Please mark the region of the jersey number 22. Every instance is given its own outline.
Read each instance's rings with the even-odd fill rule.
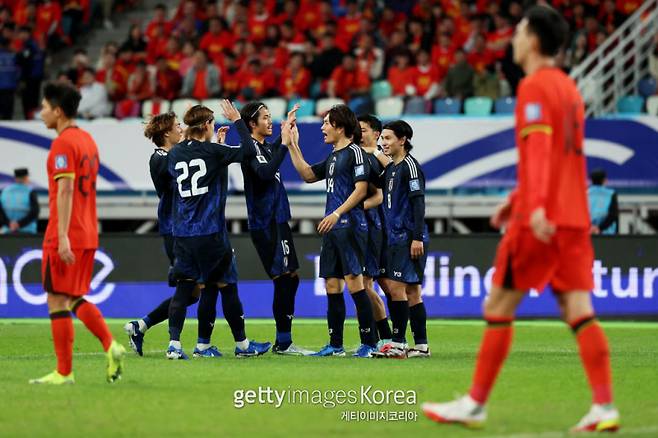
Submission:
[[[206,162],[202,159],[192,159],[189,163],[182,161],[175,163],[175,169],[177,170],[181,169],[182,173],[178,176],[177,180],[178,189],[181,197],[185,198],[204,194],[208,192],[208,187],[205,186],[199,187],[198,182],[200,178],[207,174]],[[190,174],[190,168],[198,166],[198,170],[191,176],[191,190],[183,189],[183,184],[188,178]]]

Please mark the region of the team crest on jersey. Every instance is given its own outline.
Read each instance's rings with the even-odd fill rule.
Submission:
[[[56,155],[55,158],[55,169],[65,169],[68,167],[68,163],[67,156],[63,154],[61,155]]]
[[[356,177],[364,175],[365,172],[364,165],[359,165],[355,167],[355,175]]]
[[[539,103],[528,103],[525,107],[525,117],[526,121],[535,121],[540,119],[542,111],[541,106]]]
[[[267,162],[267,159],[262,155],[257,155],[256,157],[259,163],[264,164],[268,163]]]
[[[329,175],[333,175],[334,171],[335,164],[336,163],[332,162],[329,167]]]
[[[420,190],[420,184],[419,179],[414,179],[409,181],[409,185],[410,191],[416,191]]]

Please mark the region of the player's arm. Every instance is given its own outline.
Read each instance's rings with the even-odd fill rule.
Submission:
[[[367,181],[356,181],[354,190],[344,203],[322,220],[318,226],[318,231],[320,234],[324,234],[330,231],[340,218],[343,215],[350,211],[362,202],[364,197],[367,195],[368,187]]]
[[[58,253],[63,262],[67,264],[73,264],[75,261],[75,257],[71,249],[68,233],[71,221],[74,189],[74,175],[64,175],[57,178],[57,195],[56,199],[58,219],[57,229],[58,233]]]
[[[374,184],[370,183],[368,187],[368,191],[369,197],[366,198],[364,202],[364,209],[367,210],[378,207],[383,201],[383,192],[381,188],[377,188]]]
[[[254,147],[250,132],[241,117],[239,112],[229,100],[224,99],[220,104],[224,117],[233,123],[239,135],[240,141],[240,145],[236,146],[232,146],[224,144],[215,144],[218,156],[222,164],[228,164],[242,161],[245,154],[251,152]],[[219,128],[217,132],[219,138],[222,128]]]
[[[416,166],[415,162],[411,162],[408,167],[408,171],[402,183],[406,182],[406,187],[411,205],[413,221],[412,240],[410,250],[410,255],[413,260],[422,256],[424,252],[423,241],[423,236],[425,224],[425,198],[424,194],[425,184],[424,176],[421,169]]]
[[[150,162],[150,172],[152,181],[158,197],[161,198],[165,192],[170,191],[172,178],[168,171],[167,162],[167,156],[160,156],[156,153],[152,158]]]
[[[387,155],[378,149],[372,154],[377,158],[377,159],[384,169],[385,169],[392,163],[392,159]]]
[[[299,136],[297,126],[291,127],[292,133],[291,141],[289,147],[290,155],[293,165],[302,179],[308,183],[312,183],[321,180],[325,178],[325,167],[324,162],[316,164],[312,166],[306,162],[299,146]]]

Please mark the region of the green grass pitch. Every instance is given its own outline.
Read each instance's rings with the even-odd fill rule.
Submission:
[[[74,366],[76,385],[64,387],[28,386],[27,379],[39,377],[55,368],[48,320],[0,320],[0,437],[23,436],[127,436],[131,437],[186,436],[362,436],[407,436],[540,437],[560,437],[587,412],[591,400],[573,338],[565,326],[557,322],[517,322],[513,349],[488,406],[489,420],[484,431],[470,431],[454,426],[439,426],[419,415],[415,421],[344,421],[343,411],[418,412],[422,401],[445,401],[468,389],[483,323],[472,321],[429,321],[428,333],[432,350],[432,359],[396,360],[369,360],[349,358],[303,358],[268,355],[247,359],[235,359],[228,326],[218,320],[213,339],[225,356],[219,359],[195,359],[188,361],[166,361],[163,351],[167,343],[166,324],[148,331],[143,359],[129,352],[123,379],[114,385],[104,383],[104,362],[99,343],[77,321]],[[611,343],[616,399],[622,414],[621,436],[658,436],[658,323],[605,323],[605,328]],[[237,410],[234,406],[234,391],[264,388],[316,391],[355,391],[360,399],[361,386],[373,386],[368,396],[374,400],[376,390],[416,391],[417,405],[388,403],[381,405],[343,404],[329,409],[316,404],[284,403],[280,406],[252,404]],[[326,338],[326,323],[318,320],[298,320],[294,329],[295,342],[302,346],[318,349]],[[274,330],[273,321],[247,321],[248,337],[260,341],[271,340]],[[183,336],[184,349],[191,354],[196,338],[196,325],[189,321]],[[353,320],[346,325],[346,346],[356,346],[358,338]],[[127,347],[127,340],[121,328],[124,321],[109,321],[114,335]]]

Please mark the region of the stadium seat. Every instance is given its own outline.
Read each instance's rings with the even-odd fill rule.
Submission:
[[[394,97],[383,98],[376,101],[375,106],[375,111],[378,116],[382,118],[387,119],[397,118],[401,116],[403,112],[404,106],[404,102],[402,98],[394,96]]]
[[[444,115],[455,115],[460,114],[461,106],[461,99],[444,98],[446,99],[438,99],[434,100],[434,113]]]
[[[362,96],[360,97],[355,97],[349,101],[348,106],[355,114],[359,115],[372,113],[373,109],[373,104],[372,99],[368,96]]]
[[[317,99],[322,93],[322,82],[318,80],[318,81],[313,82],[310,87],[309,94],[312,99]]]
[[[390,97],[392,94],[392,88],[389,82],[385,80],[374,82],[371,86],[371,95],[374,100],[378,100],[384,98]]]
[[[496,114],[513,114],[515,110],[516,100],[514,97],[504,97],[496,100],[494,106],[494,110]]]
[[[184,115],[188,108],[199,103],[196,99],[188,99],[184,98],[182,99],[177,99],[172,102],[171,109],[177,116],[182,122]],[[216,109],[209,107],[214,111]],[[218,110],[218,103],[216,107]]]
[[[199,102],[198,103],[202,105],[207,107],[213,111],[216,122],[223,124],[227,124],[230,122],[223,117],[220,104],[221,104],[222,99],[212,98],[210,99],[205,99]],[[238,110],[240,109],[235,105]],[[176,114],[178,114],[175,110]]]
[[[641,79],[638,83],[638,91],[640,95],[646,98],[655,94],[657,90],[658,86],[656,79],[653,77],[648,77]]]
[[[171,107],[171,102],[164,100],[160,100],[159,104],[155,103],[154,101],[149,99],[144,101],[142,105],[142,117],[149,117],[165,113],[169,111]]]
[[[268,107],[273,121],[278,121],[282,120],[286,117],[287,111],[287,103],[285,99],[281,98],[268,98],[261,101]]]
[[[288,102],[288,106],[287,110],[290,111],[297,102],[300,106],[297,112],[297,117],[300,118],[310,117],[314,116],[315,105],[315,101],[310,99],[292,99]]]
[[[315,110],[317,115],[322,117],[327,112],[335,105],[342,104],[346,103],[342,99],[338,98],[323,98],[316,101],[316,106]]]
[[[644,102],[644,98],[638,95],[631,95],[629,96],[625,96],[619,99],[617,103],[617,112],[621,114],[640,114],[643,112]]]
[[[472,97],[466,99],[464,103],[464,114],[468,116],[488,116],[492,113],[493,102],[491,98],[485,97]]]
[[[427,114],[428,105],[428,101],[421,97],[412,97],[407,100],[405,105],[404,114],[409,115],[416,115]]]
[[[652,96],[647,99],[647,112],[653,116],[658,116],[658,96]]]

